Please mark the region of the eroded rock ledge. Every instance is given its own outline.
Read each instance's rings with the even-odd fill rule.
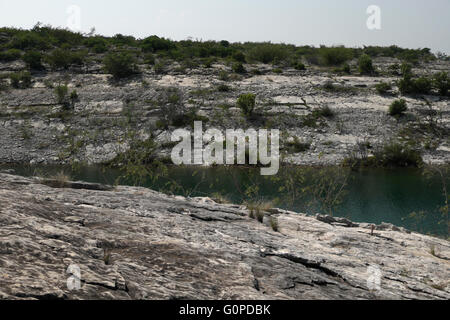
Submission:
[[[385,225],[378,227],[371,236],[371,226],[323,216],[313,217],[280,210],[271,210],[269,214],[278,219],[280,231],[276,232],[270,228],[268,220],[261,223],[249,218],[246,209],[235,205],[222,205],[205,198],[190,199],[168,196],[145,188],[118,187],[111,191],[49,187],[36,180],[0,173],[0,299],[254,299],[450,299],[450,242]],[[67,269],[73,263],[81,268],[81,289],[72,291],[67,288]],[[370,277],[369,266],[377,266],[381,273],[380,290],[374,289],[367,281]]]

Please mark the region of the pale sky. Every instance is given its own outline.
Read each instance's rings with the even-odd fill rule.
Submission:
[[[190,38],[207,40],[228,40],[232,42],[259,41],[283,42],[299,45],[331,45],[342,44],[347,46],[378,45],[386,46],[394,44],[404,47],[413,48],[430,47],[433,52],[440,51],[450,54],[450,0],[290,0],[127,0],[42,0],[36,1],[26,0],[0,0],[0,26],[9,26],[30,28],[38,21],[55,26],[65,27],[74,20],[67,9],[73,4],[80,8],[80,31],[87,32],[94,26],[98,34],[111,35],[118,33],[143,37],[154,34],[177,40]],[[381,30],[369,30],[365,24],[369,16],[366,12],[368,5],[378,5],[381,10]]]

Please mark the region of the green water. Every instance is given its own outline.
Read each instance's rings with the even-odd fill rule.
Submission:
[[[444,205],[444,197],[442,193],[442,182],[437,178],[426,178],[419,169],[366,169],[350,173],[346,188],[347,192],[342,198],[342,202],[332,209],[332,215],[346,217],[356,222],[364,222],[375,223],[387,222],[420,232],[443,236],[448,236],[448,229],[438,208]],[[188,196],[214,196],[218,194],[235,203],[240,203],[252,197],[266,201],[275,200],[278,207],[298,212],[305,212],[311,214],[325,211],[319,203],[311,203],[307,198],[299,198],[289,202],[286,198],[287,192],[281,189],[287,178],[294,175],[292,168],[283,168],[276,178],[264,178],[259,175],[259,169],[236,167],[227,168],[221,167],[204,168],[200,167],[173,167],[169,168],[166,176],[155,181],[145,180],[138,184],[157,190]],[[27,176],[38,174],[52,175],[63,170],[74,180],[112,184],[116,183],[132,185],[136,182],[129,179],[121,178],[121,170],[92,166],[81,167],[74,171],[71,167],[53,166],[9,166],[2,165],[0,169],[13,169],[16,174]],[[304,181],[305,185],[310,184],[316,178],[313,174]],[[257,192],[248,193],[249,187],[259,185]],[[424,212],[419,218],[409,216],[413,212]]]

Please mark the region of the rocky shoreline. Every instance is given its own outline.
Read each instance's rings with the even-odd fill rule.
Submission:
[[[49,182],[0,173],[0,299],[450,299],[450,241],[411,232],[388,224],[377,225],[373,231],[369,224],[351,222],[345,219],[319,215],[315,217],[276,209],[267,209],[261,223],[249,217],[249,212],[245,207],[229,204],[219,204],[208,198],[189,198],[169,196],[144,188],[119,186],[112,189],[81,182],[60,185]],[[80,269],[80,290],[68,290],[67,280],[74,276],[73,265]],[[277,228],[272,225],[275,219]]]

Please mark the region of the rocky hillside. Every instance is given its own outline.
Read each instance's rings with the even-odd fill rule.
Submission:
[[[14,88],[8,85],[9,79],[5,79],[5,87],[0,92],[0,162],[39,163],[67,163],[78,161],[90,164],[110,161],[140,141],[155,141],[158,145],[157,156],[167,158],[171,149],[170,134],[177,127],[190,128],[194,120],[203,120],[204,127],[231,128],[272,128],[281,130],[286,160],[298,164],[336,164],[352,156],[369,156],[390,142],[409,146],[420,153],[424,161],[436,164],[450,163],[449,125],[450,113],[449,98],[435,93],[412,95],[400,95],[396,82],[402,76],[394,69],[402,62],[394,58],[375,58],[374,63],[378,73],[372,76],[364,76],[355,71],[358,61],[350,61],[351,74],[309,64],[304,71],[288,67],[276,68],[268,64],[243,64],[248,73],[240,74],[233,72],[232,65],[220,61],[211,65],[183,68],[176,62],[166,65],[163,72],[143,64],[139,66],[141,74],[117,81],[102,70],[102,63],[94,59],[84,68],[77,70],[33,72],[30,88]],[[417,65],[412,71],[416,75],[430,75],[450,70],[450,61],[438,60]],[[256,94],[255,113],[247,118],[236,105],[237,98],[244,93]],[[405,99],[408,108],[404,116],[388,116],[388,108],[393,101],[400,98]],[[0,75],[7,78],[9,74],[27,68],[22,61],[0,63]],[[391,84],[386,92],[380,94],[374,86],[383,82]],[[67,88],[58,94],[56,89],[67,84]]]
[[[109,188],[91,184],[36,180],[0,173],[0,299],[74,299],[78,298],[115,299],[450,299],[450,243],[444,240],[406,231],[387,224],[378,225],[373,232],[370,225],[353,223],[345,219],[319,215],[315,217],[274,209],[267,210],[261,223],[249,217],[249,212],[241,206],[218,204],[207,198],[188,198],[167,196],[144,188],[126,187]],[[80,290],[68,290],[67,279],[74,276],[74,265],[80,269]]]

